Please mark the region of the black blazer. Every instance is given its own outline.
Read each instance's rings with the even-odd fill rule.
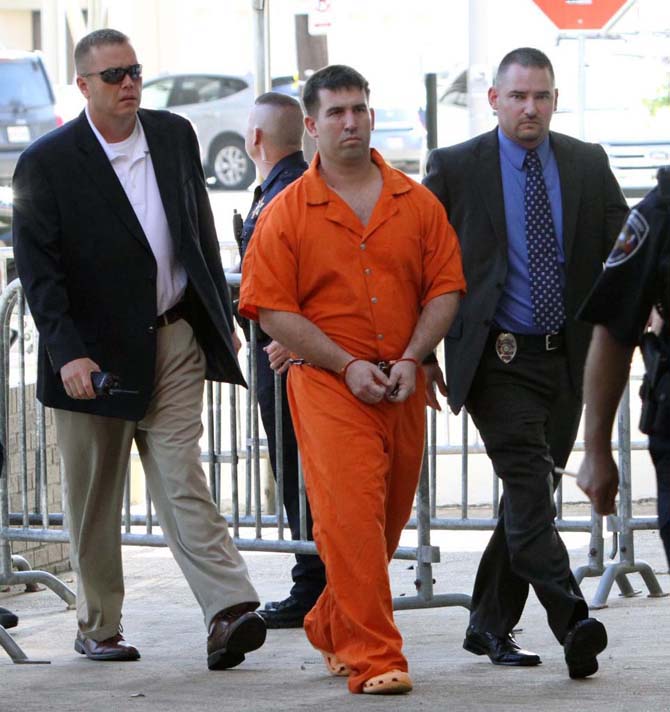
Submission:
[[[139,421],[147,410],[153,388],[156,347],[156,263],[141,226],[110,163],[83,114],[33,143],[21,156],[14,175],[14,247],[17,269],[40,335],[37,396],[47,406]],[[168,112],[140,110],[139,115],[147,140],[176,255],[189,276],[186,298],[194,333],[207,358],[207,377],[214,380],[245,384],[231,340],[232,321],[230,301],[200,160],[197,140],[189,121]],[[65,393],[58,371],[68,361],[86,356],[121,378],[123,386],[141,391],[138,396],[117,396],[87,401],[70,399]]]
[[[446,366],[450,407],[458,413],[467,397],[488,336],[507,273],[508,249],[497,129],[452,147],[437,149],[430,154],[424,183],[442,202],[459,237],[468,292],[461,300],[459,311],[445,342]],[[628,208],[601,146],[583,142],[565,135],[551,132],[550,141],[557,162],[560,179],[563,211],[563,235],[566,264],[565,302],[567,317],[565,330],[567,355],[573,389],[581,398],[583,369],[591,332],[590,325],[575,320],[575,315],[596,279],[626,216]]]

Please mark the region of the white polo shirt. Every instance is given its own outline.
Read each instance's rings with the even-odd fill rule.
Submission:
[[[93,123],[86,106],[86,115],[92,130],[108,158],[124,190],[142,228],[156,260],[157,268],[157,315],[162,314],[182,299],[187,283],[187,273],[174,255],[174,247],[159,190],[149,149],[139,116],[131,135],[123,141],[108,144]]]

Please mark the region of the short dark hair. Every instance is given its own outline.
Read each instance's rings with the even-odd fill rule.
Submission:
[[[129,37],[119,31],[108,28],[96,30],[83,37],[77,44],[74,51],[74,60],[77,73],[84,74],[86,60],[91,50],[95,47],[118,44],[125,44],[130,42]]]
[[[268,91],[258,96],[255,101],[255,105],[269,105],[279,107],[296,108],[302,111],[299,101],[291,96],[283,93],[272,91]]]
[[[511,65],[516,64],[525,67],[532,67],[544,69],[548,69],[552,82],[555,82],[555,77],[553,67],[549,58],[541,51],[537,49],[529,47],[522,47],[511,51],[504,56],[498,67],[494,83],[497,83],[499,77],[502,77]]]
[[[353,88],[361,89],[369,100],[370,91],[368,82],[357,70],[345,65],[329,65],[317,71],[309,77],[304,87],[302,98],[306,113],[312,117],[318,111],[320,103],[319,90],[324,89],[332,91]]]
[[[289,95],[277,92],[271,91],[260,95],[255,101],[255,107],[268,107],[271,113],[260,110],[255,114],[256,122],[256,127],[262,130],[266,140],[281,151],[291,152],[301,150],[304,130],[302,106],[296,99]]]

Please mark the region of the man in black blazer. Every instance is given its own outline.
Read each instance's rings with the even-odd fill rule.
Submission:
[[[568,554],[555,526],[554,490],[560,478],[553,468],[564,468],[575,439],[581,413],[582,372],[590,336],[589,325],[575,321],[575,314],[597,277],[628,209],[601,147],[548,131],[557,98],[552,65],[544,53],[528,47],[509,52],[501,63],[488,99],[498,118],[498,128],[461,144],[431,152],[424,182],[443,203],[460,239],[468,291],[445,342],[447,387],[436,365],[426,367],[456,414],[464,404],[478,428],[497,474],[504,482],[498,522],[480,564],[474,588],[470,621],[464,643],[465,649],[503,665],[538,665],[540,657],[520,648],[512,636],[532,585],[548,616],[549,625],[563,647],[571,678],[587,677],[598,669],[596,655],[606,647],[607,637],[602,623],[588,617],[588,607],[570,570]]]
[[[120,522],[125,478],[132,442],[136,442],[163,533],[203,611],[208,633],[208,667],[218,669],[236,666],[265,640],[265,624],[254,610],[260,603],[245,566],[211,497],[200,462],[202,395],[205,378],[245,384],[236,359],[230,303],[194,132],[187,121],[170,113],[138,110],[141,94],[141,67],[126,35],[113,30],[99,30],[84,37],[75,48],[77,83],[88,102],[80,117],[35,142],[21,157],[14,176],[15,208],[14,216],[16,265],[39,333],[38,398],[54,411],[68,494],[67,506],[73,566],[78,575],[78,628],[74,650],[94,660],[136,660],[139,651],[124,641],[120,625],[123,597]],[[101,370],[117,374],[123,386],[138,393],[96,397],[91,376]]]

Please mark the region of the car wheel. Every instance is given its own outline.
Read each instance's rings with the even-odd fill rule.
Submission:
[[[216,140],[210,152],[210,167],[212,175],[215,180],[215,187],[227,190],[244,190],[252,184],[255,178],[255,166],[246,153],[244,147],[244,143],[240,138],[232,136],[225,136]]]

